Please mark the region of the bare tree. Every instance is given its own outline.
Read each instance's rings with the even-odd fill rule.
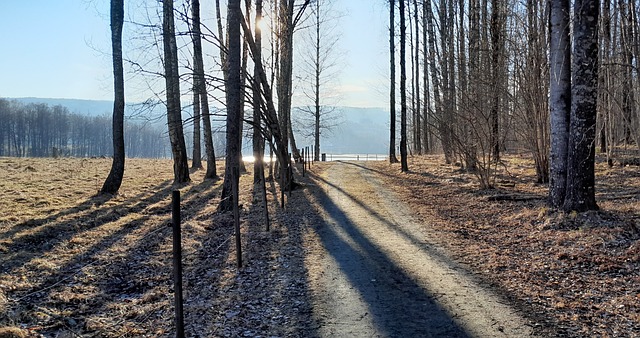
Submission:
[[[563,205],[566,193],[568,138],[571,103],[571,75],[570,64],[571,56],[569,36],[569,0],[552,0],[550,11],[550,83],[549,102],[551,129],[549,199],[551,206],[559,208]]]
[[[401,106],[401,138],[400,142],[401,164],[401,172],[408,172],[407,145],[407,115],[406,88],[406,56],[405,56],[406,40],[405,5],[405,0],[399,0],[400,4],[399,10],[400,20],[400,84]]]
[[[398,161],[395,150],[396,138],[396,105],[395,98],[396,90],[395,53],[395,0],[389,0],[390,9],[389,30],[390,62],[390,131],[389,154],[389,159],[390,163],[397,163]]]
[[[193,78],[193,139],[192,160],[192,164],[191,168],[194,170],[198,170],[203,168],[202,164],[201,145],[201,126],[200,128],[201,119],[200,96],[198,88],[198,77],[194,71]],[[194,53],[194,64],[196,64],[196,58]]]
[[[194,49],[194,113],[196,109],[196,102],[199,102],[199,107],[202,112],[201,117],[204,126],[204,133],[205,149],[207,157],[207,170],[205,174],[205,179],[213,179],[217,178],[217,173],[214,146],[213,145],[212,130],[206,80],[205,79],[202,45],[200,14],[200,0],[192,0],[192,38]],[[195,132],[195,121],[194,123],[194,134]]]
[[[573,44],[571,100],[571,110],[568,145],[567,166],[567,183],[566,194],[563,207],[564,211],[582,211],[598,209],[595,199],[595,146],[596,124],[596,106],[598,75],[598,26],[600,6],[598,0],[575,0],[574,8]]]
[[[503,72],[502,68],[504,64],[503,56],[505,47],[504,34],[504,28],[505,20],[503,12],[505,4],[505,0],[492,0],[491,19],[490,28],[492,53],[491,58],[491,81],[492,97],[490,117],[491,121],[490,143],[492,151],[492,156],[494,161],[498,161],[500,157],[500,125],[499,120],[501,103],[501,99],[503,95],[503,91],[502,84],[504,80]]]
[[[415,104],[413,115],[413,128],[414,148],[418,154],[422,154],[421,125],[421,109],[420,86],[420,64],[419,60],[420,50],[420,44],[419,40],[420,32],[419,17],[418,0],[413,0],[414,10],[415,38],[414,51],[414,63],[415,65],[413,74],[415,86],[414,98]]]
[[[178,71],[178,60],[174,21],[173,4],[173,0],[163,0],[163,31],[164,63],[165,72],[167,116],[170,139],[174,162],[174,183],[185,183],[190,181],[187,154],[183,131],[181,112],[180,95],[180,81]]]
[[[252,87],[253,91],[252,95],[253,105],[253,136],[252,140],[254,163],[254,184],[263,183],[264,175],[264,161],[265,139],[261,128],[262,122],[261,111],[262,105],[260,80],[258,82],[259,74],[259,65],[262,64],[262,34],[260,22],[263,20],[262,12],[263,8],[263,0],[256,0],[254,31],[255,31],[255,40],[256,50],[253,56],[254,61],[253,80]]]
[[[227,19],[228,45],[226,57],[227,65],[227,74],[225,83],[227,116],[226,121],[226,149],[225,172],[221,200],[218,209],[221,211],[231,211],[233,207],[238,201],[234,201],[233,191],[232,187],[238,185],[239,181],[239,177],[233,173],[239,173],[240,169],[241,127],[242,122],[243,96],[243,89],[241,85],[241,42],[240,25],[242,20],[245,25],[241,11],[240,0],[229,0],[227,10]]]
[[[339,15],[334,8],[332,0],[317,0],[310,7],[309,15],[306,21],[308,29],[303,32],[302,38],[302,50],[300,54],[300,72],[306,75],[301,76],[302,92],[310,104],[296,108],[300,112],[298,124],[301,128],[297,128],[305,137],[310,136],[314,138],[314,161],[320,161],[320,146],[321,134],[332,129],[336,124],[339,111],[336,107],[339,97],[331,92],[330,88],[338,77],[340,70],[340,52],[337,47],[339,40],[338,23]],[[311,129],[311,132],[304,132]]]
[[[110,172],[101,189],[101,193],[106,193],[113,194],[117,193],[121,185],[124,173],[125,159],[124,130],[124,110],[125,106],[124,87],[124,74],[122,52],[122,33],[124,18],[124,0],[111,0],[111,30],[113,71],[114,77],[114,102],[112,122],[113,144],[113,159]]]

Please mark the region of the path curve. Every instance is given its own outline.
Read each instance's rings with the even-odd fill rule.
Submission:
[[[357,162],[336,162],[321,175],[314,178],[318,186],[310,194],[325,221],[313,228],[311,247],[306,261],[314,267],[309,269],[313,298],[313,314],[318,324],[318,335],[325,337],[531,337],[532,330],[527,321],[503,299],[448,258],[442,249],[436,246],[429,236],[435,236],[413,219],[409,210],[390,189],[386,188],[376,172]]]

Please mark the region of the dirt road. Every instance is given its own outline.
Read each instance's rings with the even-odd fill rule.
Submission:
[[[314,228],[313,241],[306,261],[315,266],[310,272],[314,318],[318,324],[317,333],[324,337],[528,337],[533,333],[526,320],[497,295],[449,259],[443,251],[434,245],[430,239],[438,234],[429,232],[428,226],[415,222],[409,211],[380,180],[377,173],[358,163],[337,162],[321,175],[314,178],[319,187],[311,193],[325,221]]]

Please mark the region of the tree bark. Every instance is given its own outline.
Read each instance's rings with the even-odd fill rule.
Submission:
[[[240,22],[243,21],[240,4],[240,0],[229,0],[227,12],[228,47],[226,56],[227,64],[226,95],[227,118],[226,119],[226,155],[225,172],[220,204],[218,209],[221,211],[231,211],[236,202],[232,193],[232,187],[238,185],[239,181],[238,175],[233,175],[234,172],[239,173],[240,167],[240,134],[243,99],[243,89],[241,85],[241,45]]]
[[[550,85],[549,98],[550,120],[550,166],[549,189],[549,202],[551,206],[557,208],[562,207],[566,193],[568,138],[571,103],[571,71],[570,66],[571,54],[569,38],[569,0],[552,0],[550,12]]]
[[[423,10],[426,16],[426,27],[428,34],[428,62],[431,75],[433,90],[434,115],[438,119],[440,119],[442,115],[442,110],[441,83],[436,60],[436,49],[435,38],[434,19],[432,10],[431,1],[423,1]],[[449,163],[451,159],[447,157],[449,153],[447,142],[441,134],[441,141],[443,149],[447,158],[447,163]],[[437,128],[442,132],[443,127]],[[437,123],[441,124],[442,120]]]
[[[261,113],[261,88],[259,79],[259,68],[258,64],[262,64],[262,34],[259,23],[262,19],[262,0],[256,0],[255,19],[254,29],[255,35],[256,52],[253,56],[254,62],[253,79],[254,77],[253,86],[253,137],[252,141],[254,161],[254,184],[261,183],[264,177],[264,161],[265,137],[261,131],[261,124],[262,120]]]
[[[406,88],[406,58],[405,54],[406,44],[406,34],[405,11],[405,0],[399,0],[400,2],[399,12],[400,18],[400,84],[401,106],[401,139],[400,143],[401,163],[401,172],[408,172],[407,145],[407,123],[406,119],[407,117]]]
[[[198,82],[199,80],[194,66],[193,83],[193,138],[192,161],[192,170],[197,170],[203,168],[202,164],[201,145],[201,128],[200,126],[201,118],[200,97],[198,89]],[[195,53],[195,45],[194,48],[194,65],[197,63]]]
[[[572,67],[571,115],[570,120],[569,142],[567,162],[567,183],[566,194],[563,209],[567,211],[585,211],[598,209],[595,199],[595,159],[596,107],[598,72],[598,34],[599,0],[576,0],[574,6],[574,20],[573,39],[574,51]]]
[[[217,173],[215,155],[212,136],[212,130],[206,82],[204,72],[204,64],[203,60],[200,12],[200,0],[192,0],[192,13],[193,29],[192,36],[194,48],[194,71],[197,79],[195,82],[195,88],[199,101],[202,114],[201,118],[203,122],[204,132],[205,149],[207,157],[207,169],[205,175],[205,179],[215,179],[218,177]]]
[[[114,102],[112,122],[113,144],[114,155],[110,172],[101,189],[100,193],[117,194],[123,180],[125,161],[124,128],[124,110],[125,106],[123,62],[122,53],[122,33],[124,18],[124,0],[111,0],[111,36],[113,57],[112,57],[114,80]]]
[[[173,7],[173,0],[163,0],[163,36],[164,58],[165,77],[167,102],[167,115],[169,134],[171,144],[174,163],[174,184],[182,184],[190,181],[186,148],[183,131],[180,98],[180,85],[179,81],[177,49],[175,33]]]
[[[491,62],[492,68],[492,78],[491,82],[492,92],[492,99],[490,115],[491,123],[490,145],[492,150],[492,156],[494,161],[500,160],[499,113],[502,93],[501,82],[503,77],[501,69],[502,67],[502,56],[504,48],[503,27],[503,21],[502,8],[504,0],[492,0],[492,8],[490,29],[492,50]]]
[[[422,154],[423,150],[421,136],[422,135],[421,128],[421,106],[420,83],[420,65],[419,61],[420,47],[420,41],[419,37],[420,35],[418,1],[414,0],[413,2],[414,6],[415,37],[415,50],[414,54],[415,60],[415,69],[414,73],[415,85],[415,100],[414,123],[413,121],[414,129],[414,139],[416,151],[417,154]]]
[[[396,110],[395,93],[396,95],[395,79],[396,75],[395,70],[395,14],[394,16],[395,8],[395,0],[390,0],[389,40],[390,52],[390,131],[389,154],[389,159],[390,163],[397,163],[398,161],[396,154]]]

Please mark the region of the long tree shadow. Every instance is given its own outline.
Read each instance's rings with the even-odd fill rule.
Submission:
[[[96,197],[84,202],[80,205],[52,216],[34,221],[36,228],[31,231],[15,234],[7,246],[11,253],[23,252],[27,257],[9,257],[2,265],[0,273],[8,273],[26,264],[34,259],[42,256],[64,241],[81,234],[118,220],[130,214],[142,212],[151,205],[159,202],[167,197],[172,189],[170,180],[157,185],[155,192],[147,197],[145,192],[121,202],[108,207],[99,207],[88,213],[82,212],[103,204],[96,204],[96,200],[104,202],[109,197]],[[18,227],[25,228],[26,224]]]
[[[277,194],[272,194],[268,201],[273,226],[270,231],[264,231],[262,193],[254,184],[253,203],[248,204],[248,210],[242,211],[243,245],[244,266],[237,273],[232,281],[227,281],[223,289],[218,285],[213,287],[214,297],[222,298],[213,302],[218,309],[218,317],[209,316],[210,328],[214,336],[244,336],[287,337],[317,337],[312,324],[311,301],[304,261],[303,236],[309,220],[306,214],[298,213],[293,209],[285,211],[279,207]],[[260,323],[256,326],[246,324],[245,318],[251,318],[251,323]]]
[[[464,269],[449,258],[433,247],[432,247],[430,243],[417,237],[413,234],[398,226],[398,224],[380,214],[379,212],[367,205],[362,201],[349,193],[342,188],[318,176],[313,175],[313,179],[320,181],[341,193],[344,196],[348,198],[369,214],[374,217],[388,228],[400,235],[414,245],[418,246],[432,257],[443,263],[451,266],[459,270],[463,270]]]
[[[170,202],[168,198],[173,187],[168,186],[139,202],[136,210],[141,217],[132,218],[112,232],[96,241],[60,266],[54,273],[38,272],[37,268],[30,268],[30,274],[37,276],[45,276],[21,292],[9,296],[18,303],[12,304],[16,311],[29,313],[29,303],[36,301],[40,304],[66,311],[76,325],[68,329],[81,330],[79,325],[83,325],[86,332],[96,331],[102,334],[119,330],[126,333],[130,329],[115,327],[96,329],[94,324],[89,324],[86,317],[103,313],[112,313],[117,319],[118,313],[114,313],[115,309],[128,317],[129,325],[133,322],[141,326],[157,317],[134,308],[146,302],[157,303],[165,300],[162,296],[142,297],[148,290],[160,288],[165,295],[169,292],[166,281],[171,280],[170,256],[161,253],[161,245],[166,244],[171,233],[171,228],[167,226],[170,219]],[[221,189],[209,181],[189,188],[184,194],[184,204],[189,206],[191,213],[185,220],[191,219]],[[83,290],[87,287],[94,292],[90,298],[84,300],[83,306],[78,306],[71,300],[60,299],[60,294],[84,284]],[[52,335],[68,322],[59,320],[41,333]],[[97,275],[98,279],[90,279],[91,284],[87,285],[86,275]],[[160,307],[156,304],[154,312],[162,313],[166,305]],[[151,332],[154,326],[147,323],[147,332]],[[167,201],[151,208],[144,208],[163,201]],[[125,241],[125,237],[135,234],[133,239]],[[154,217],[154,223],[148,223]],[[106,253],[115,248],[114,252]],[[126,325],[120,321],[120,326]]]
[[[315,230],[326,249],[336,262],[352,286],[357,289],[359,294],[366,303],[373,319],[377,332],[383,336],[398,337],[438,336],[443,337],[466,337],[470,335],[434,300],[435,296],[423,288],[362,232],[342,209],[321,189],[314,189],[313,194],[333,223],[320,225]],[[388,226],[393,224],[362,203],[357,201],[358,206],[363,208]],[[405,234],[413,243],[416,239]],[[341,188],[331,185],[334,189],[338,189],[345,193]],[[312,207],[313,203],[309,201],[308,208]]]

